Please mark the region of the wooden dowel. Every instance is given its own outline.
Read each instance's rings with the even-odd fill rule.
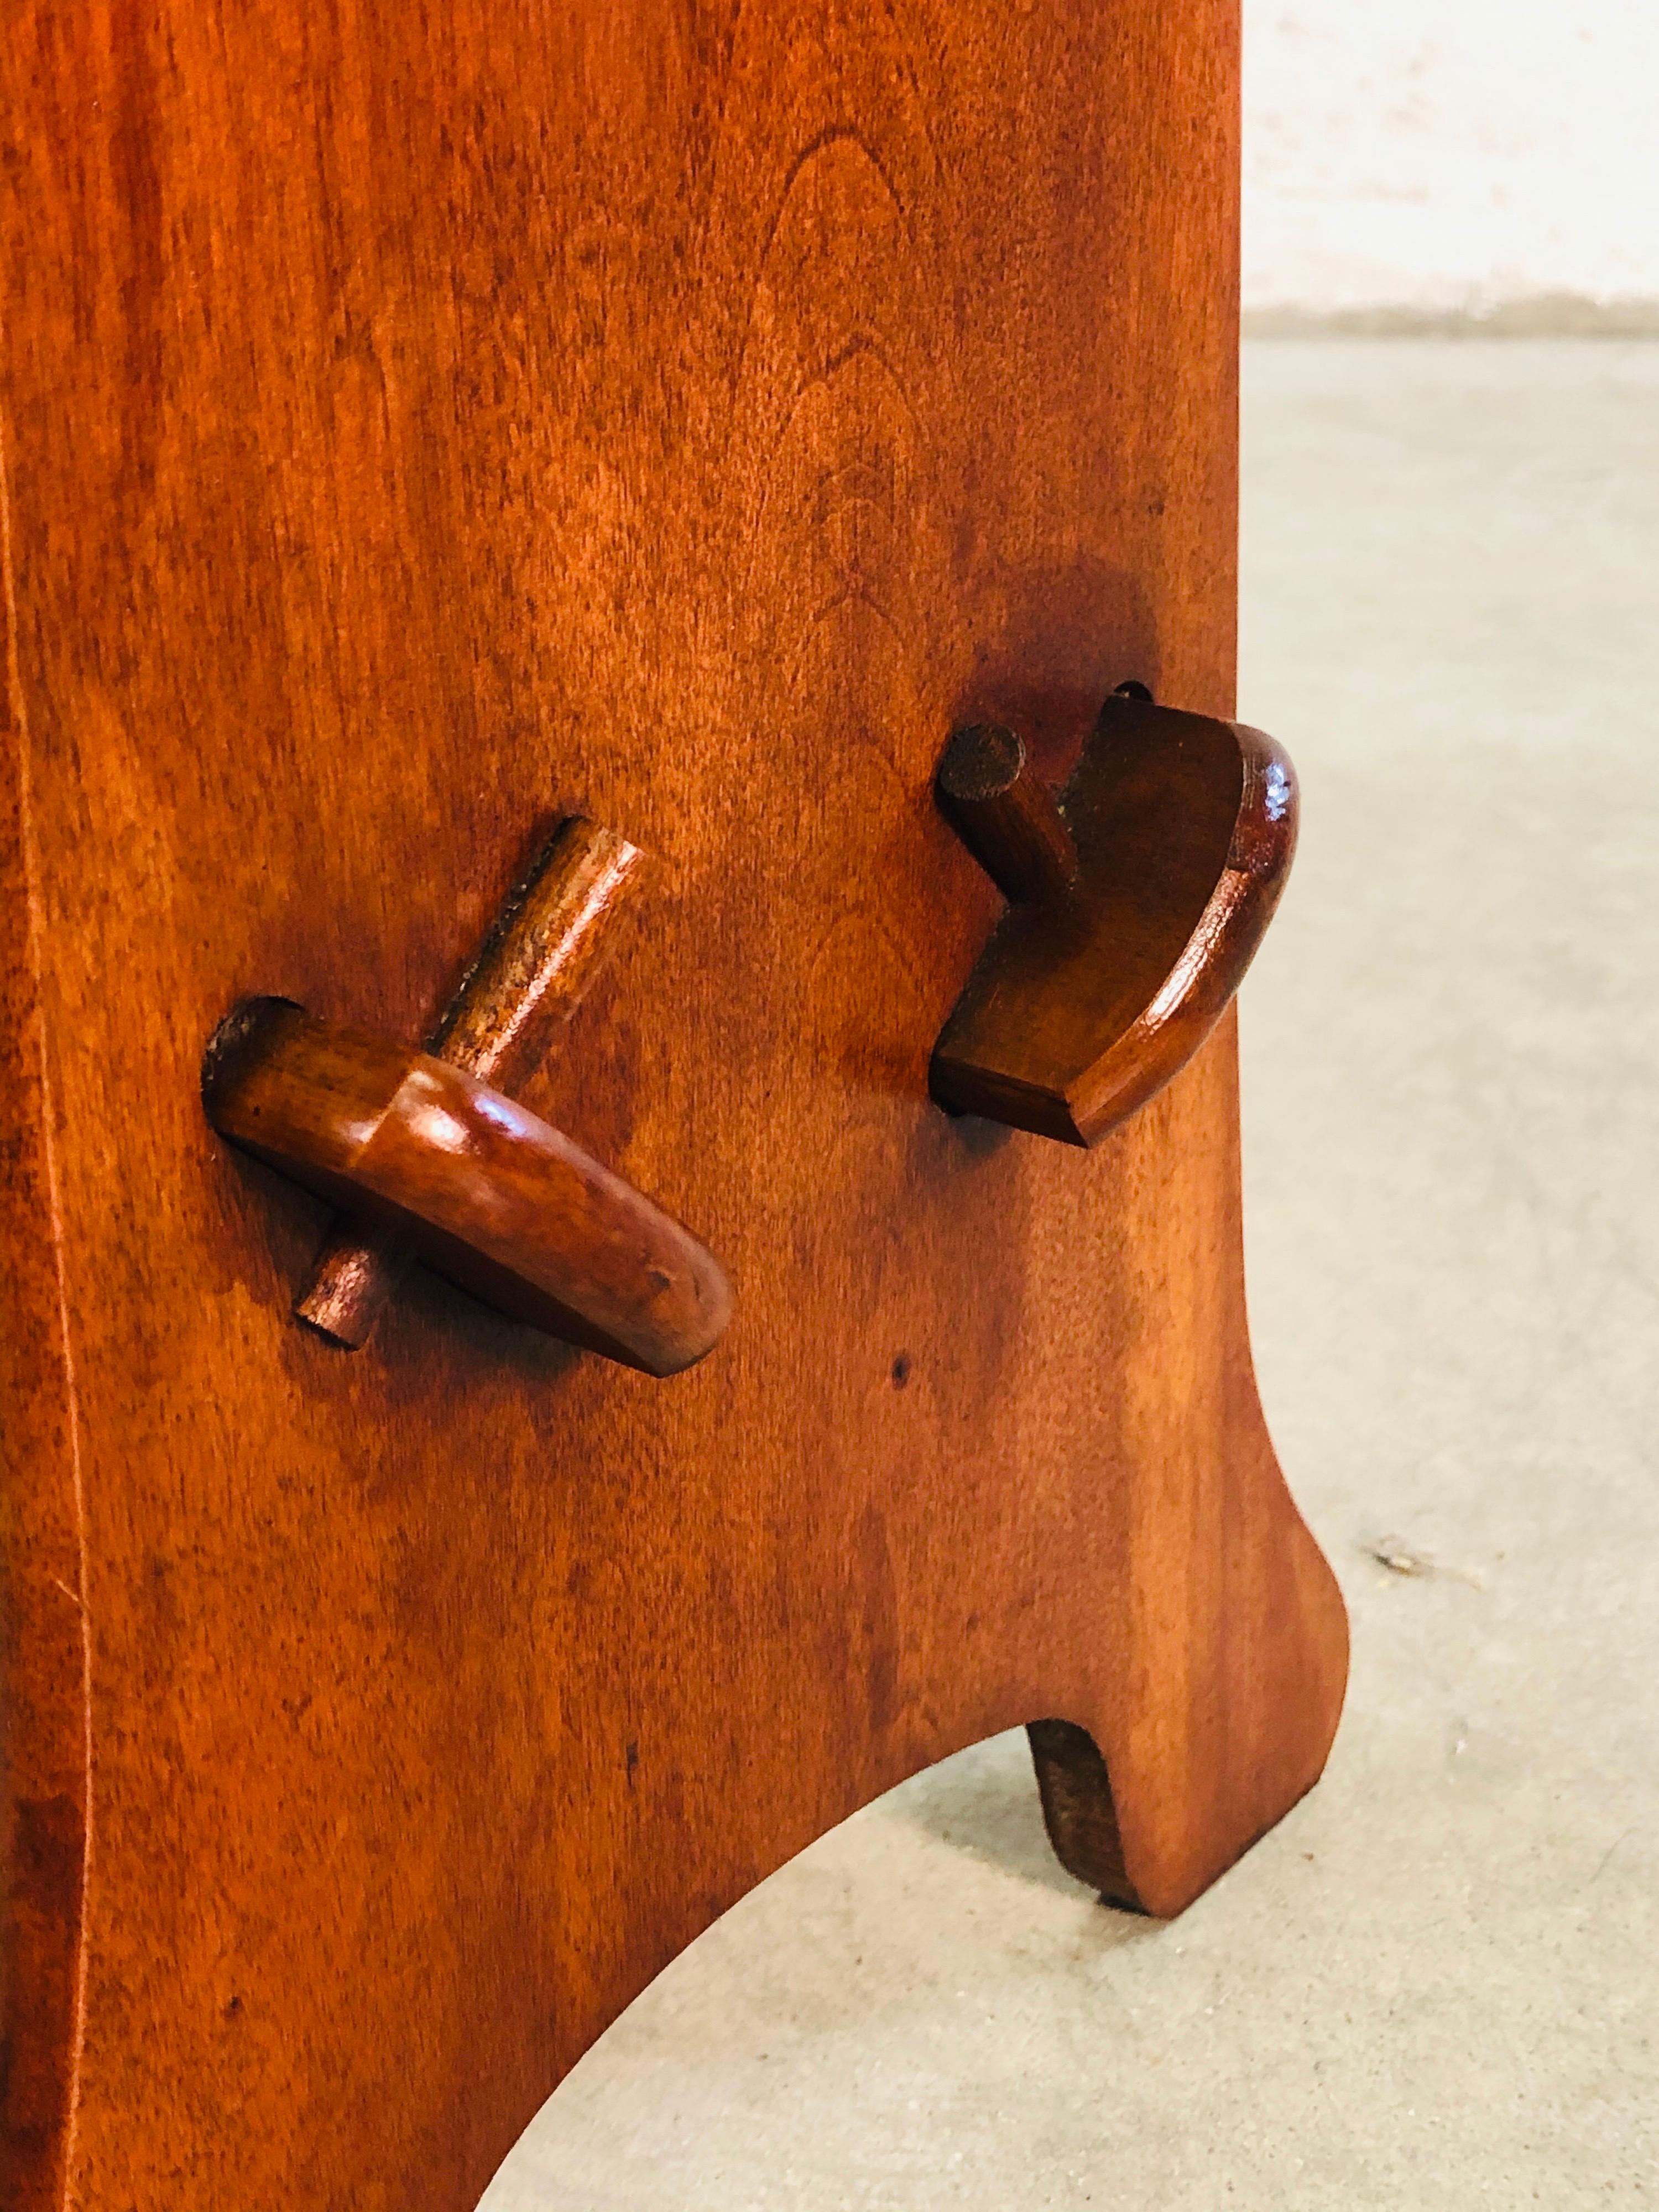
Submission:
[[[429,1053],[510,1093],[538,1066],[558,1027],[569,1018],[614,948],[615,938],[605,927],[643,859],[639,850],[619,835],[581,817],[569,818],[554,833],[524,884],[512,896],[491,934],[425,1045]]]
[[[1018,734],[999,725],[980,725],[959,730],[950,740],[936,776],[940,806],[960,837],[1012,902],[1033,903],[1064,899],[1077,878],[1076,851],[1052,793],[1034,773]]]
[[[568,1020],[600,971],[615,940],[605,926],[627,893],[643,855],[619,834],[574,816],[561,824],[508,900],[490,935],[426,1043],[428,1053],[510,1094],[543,1059],[556,1029]],[[343,1215],[326,1239],[294,1311],[302,1322],[344,1348],[358,1348],[366,1341],[411,1255],[398,1238]]]

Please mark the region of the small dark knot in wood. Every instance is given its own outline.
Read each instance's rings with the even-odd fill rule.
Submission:
[[[1065,898],[1077,878],[1077,856],[1053,794],[1035,774],[1018,734],[1002,726],[988,724],[963,728],[951,736],[937,773],[936,786],[940,808],[969,848],[1012,902],[1040,903]]]

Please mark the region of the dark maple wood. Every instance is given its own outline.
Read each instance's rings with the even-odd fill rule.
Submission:
[[[1147,1103],[1202,1045],[1235,994],[1274,912],[1294,854],[1297,812],[1295,776],[1281,746],[1249,726],[1158,706],[1120,689],[1107,702],[1057,805],[1008,732],[968,731],[951,742],[939,772],[940,800],[964,840],[1012,902],[937,1040],[929,1080],[940,1104],[1076,1145],[1094,1146]],[[1054,863],[1060,849],[1075,855],[1069,872]]]
[[[426,1042],[428,1053],[511,1095],[538,1066],[557,1028],[570,1018],[617,945],[612,922],[643,857],[624,837],[600,825],[574,816],[560,825],[505,903],[492,930]],[[373,1231],[348,1215],[331,1231],[294,1308],[299,1318],[343,1348],[357,1349],[367,1341],[413,1249],[384,1224]]]
[[[730,1291],[717,1261],[685,1229],[546,1123],[451,1063],[315,1019],[289,1001],[268,998],[244,1002],[214,1034],[204,1070],[203,1094],[210,1121],[225,1138],[331,1201],[375,1220],[389,1232],[392,1250],[406,1248],[501,1312],[658,1377],[680,1372],[712,1350],[731,1316]]]
[[[1232,712],[1237,33],[1231,0],[624,7],[470,0],[416,7],[15,2],[0,45],[0,317],[7,690],[0,809],[6,1173],[0,1183],[0,1680],[5,1752],[0,2201],[18,2212],[465,2211],[554,2081],[666,1961],[773,1867],[901,1777],[1000,1728],[1061,1719],[1099,1753],[1075,1786],[1140,1906],[1179,1911],[1315,1781],[1337,1721],[1346,1651],[1340,1600],[1278,1471],[1252,1381],[1243,1293],[1232,1016],[1144,1111],[1091,1154],[937,1109],[927,1060],[1000,905],[933,801],[944,736],[977,721],[1014,726],[1054,787],[1124,672],[1213,717]],[[576,813],[620,824],[653,857],[650,911],[521,1102],[705,1236],[741,1293],[714,1354],[666,1386],[526,1329],[419,1272],[368,1355],[346,1358],[289,1317],[324,1207],[213,1135],[197,1088],[202,1042],[239,997],[275,992],[380,1036],[417,1038],[522,857],[527,823]]]

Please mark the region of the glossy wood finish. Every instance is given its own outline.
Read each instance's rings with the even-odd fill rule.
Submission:
[[[1144,1907],[1178,1911],[1318,1775],[1342,1695],[1342,1607],[1276,1468],[1252,1382],[1242,1291],[1232,1018],[1141,1115],[1091,1154],[937,1109],[927,1057],[1000,908],[933,802],[944,735],[975,720],[1015,726],[1054,786],[1121,676],[1218,716],[1231,711],[1237,26],[1222,0],[629,7],[58,5],[16,0],[0,49],[0,409],[9,493],[0,981],[9,1104],[0,1219],[5,2034],[0,2201],[18,2212],[223,2212],[227,2206],[464,2212],[551,2084],[668,1958],[810,1838],[921,1765],[1014,1723],[1065,1719],[1100,1753],[1088,1800]],[[522,1102],[707,1237],[741,1293],[715,1353],[668,1386],[553,1343],[417,1273],[369,1353],[347,1359],[290,1319],[321,1204],[213,1136],[196,1091],[203,1040],[240,996],[274,991],[380,1036],[422,1036],[532,841],[570,812],[620,824],[652,857],[649,908]]]
[[[1135,1114],[1193,1057],[1232,999],[1273,915],[1293,858],[1298,810],[1294,775],[1284,750],[1261,732],[1116,694],[1109,698],[1058,805],[1036,774],[1014,732],[985,726],[958,732],[940,765],[940,806],[1012,903],[943,1029],[932,1059],[931,1088],[942,1105],[1075,1144],[1092,1146]]]
[[[601,825],[574,817],[561,824],[514,891],[427,1042],[428,1053],[511,1095],[536,1071],[557,1029],[569,1019],[616,945],[615,917],[636,876],[642,856],[625,838]],[[373,1229],[347,1215],[331,1231],[294,1308],[299,1318],[343,1348],[356,1349],[367,1341],[412,1250],[392,1228]]]
[[[202,1091],[209,1118],[222,1136],[328,1200],[381,1224],[394,1251],[405,1247],[499,1311],[658,1377],[678,1373],[712,1350],[731,1315],[730,1289],[714,1257],[645,1197],[534,1115],[452,1064],[316,1020],[289,1001],[267,998],[244,1002],[214,1034],[204,1067]]]

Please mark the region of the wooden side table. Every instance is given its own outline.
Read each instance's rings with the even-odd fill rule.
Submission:
[[[219,2212],[228,2205],[464,2212],[558,2076],[674,1954],[757,1880],[878,1791],[989,1732],[1028,1723],[1051,1832],[1065,1862],[1118,1901],[1177,1912],[1316,1780],[1337,1723],[1346,1656],[1341,1602],[1275,1465],[1251,1376],[1241,1274],[1232,992],[1289,857],[1267,749],[1233,726],[1237,24],[1219,0],[640,9],[527,0],[77,10],[20,0],[0,64],[7,739],[1,779],[9,1064],[0,1360],[4,1892],[0,2197],[18,2212]],[[490,918],[565,821],[643,866],[604,908],[604,974],[578,890]]]

